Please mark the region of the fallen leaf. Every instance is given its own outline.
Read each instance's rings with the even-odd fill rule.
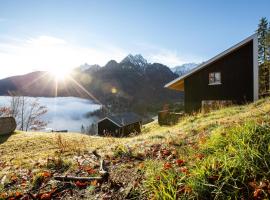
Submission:
[[[194,156],[200,160],[204,158],[205,156],[202,154],[196,154],[198,155]]]
[[[78,188],[86,188],[87,184],[86,182],[75,181],[77,182],[75,183]]]
[[[254,190],[257,186],[257,185],[256,181],[253,181],[248,183],[250,187],[252,187]]]
[[[17,191],[16,190],[15,197],[16,195],[16,199],[18,199],[22,197],[23,196],[21,192]]]
[[[91,180],[91,185],[93,186],[97,186],[98,181],[97,180],[93,180],[92,182]]]
[[[262,189],[256,189],[253,194],[253,195],[255,199],[259,199],[262,192]]]
[[[16,175],[13,175],[10,180],[13,182],[17,182],[18,178]]]
[[[96,170],[90,167],[84,167],[84,170],[89,174],[96,174],[97,173]]]
[[[51,193],[45,193],[41,195],[40,199],[43,200],[50,200],[51,198]]]
[[[144,167],[144,163],[140,163],[138,167],[139,169],[143,169]]]
[[[181,171],[179,172],[186,173],[187,175],[188,171],[187,167],[181,167],[179,170]]]
[[[43,173],[43,176],[47,178],[47,177],[51,177],[51,173],[46,171],[46,172]]]
[[[165,149],[165,150],[162,151],[162,154],[165,156],[167,156],[171,154],[171,152],[170,151]]]
[[[165,170],[173,168],[172,167],[172,165],[170,163],[166,162],[163,167]]]
[[[186,161],[179,159],[177,159],[176,162],[177,165],[179,166],[184,165],[182,164]]]

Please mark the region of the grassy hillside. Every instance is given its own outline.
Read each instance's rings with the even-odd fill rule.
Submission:
[[[144,127],[141,135],[125,138],[110,138],[92,137],[75,133],[43,133],[17,132],[9,137],[0,137],[0,198],[15,197],[28,197],[32,195],[40,199],[61,197],[67,199],[70,195],[74,198],[121,199],[236,199],[258,199],[269,198],[270,192],[270,114],[270,99],[265,99],[252,104],[221,109],[210,113],[200,113],[184,117],[175,126],[167,127],[161,127],[155,122]],[[93,150],[100,154],[109,173],[109,178],[98,182],[93,181],[83,182],[68,182],[57,181],[52,178],[57,175],[88,176],[99,176],[99,163],[100,158],[93,155]]]

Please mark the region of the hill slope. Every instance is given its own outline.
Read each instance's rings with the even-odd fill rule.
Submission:
[[[91,151],[96,150],[103,158],[110,175],[108,180],[103,180],[99,183],[91,181],[86,183],[78,181],[70,185],[73,191],[72,195],[79,195],[86,198],[113,198],[117,199],[134,198],[148,199],[149,198],[158,199],[166,197],[170,199],[180,198],[197,199],[211,199],[238,198],[251,199],[268,198],[270,155],[269,151],[270,135],[269,121],[270,117],[270,99],[264,99],[252,104],[221,109],[210,113],[200,113],[182,118],[177,125],[170,127],[161,127],[155,122],[144,127],[141,135],[128,138],[102,138],[70,133],[61,134],[43,133],[27,133],[21,132],[8,137],[2,137],[0,141],[0,180],[4,179],[2,187],[2,195],[7,195],[6,191],[18,191],[18,186],[21,193],[29,192],[33,194],[61,195],[67,198],[71,195],[65,188],[65,183],[56,181],[51,178],[60,174],[76,176],[99,176],[97,159]],[[38,176],[42,183],[36,183]],[[24,187],[20,187],[23,182]],[[57,193],[54,188],[58,188]]]
[[[183,97],[182,93],[168,90],[164,88],[164,85],[177,77],[167,66],[157,63],[149,63],[140,55],[129,55],[119,63],[113,60],[109,61],[105,66],[101,67],[97,65],[91,65],[85,64],[73,71],[71,78],[64,81],[59,81],[57,87],[57,96],[71,96],[87,98],[95,100],[109,108],[113,112],[134,111],[143,114],[150,112],[155,112],[161,109],[164,104],[181,101]],[[17,91],[20,95],[35,96],[48,96],[54,97],[56,94],[56,83],[52,75],[46,72],[34,72],[24,75],[11,77],[0,80],[0,95],[7,95],[11,91]]]

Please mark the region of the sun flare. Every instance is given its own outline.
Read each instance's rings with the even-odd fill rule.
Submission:
[[[69,70],[62,70],[64,69],[59,70],[55,69],[57,70],[51,70],[50,73],[55,79],[55,80],[60,81],[65,81],[70,75],[71,71]]]

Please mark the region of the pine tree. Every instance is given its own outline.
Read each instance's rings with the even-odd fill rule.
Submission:
[[[266,39],[268,31],[268,22],[266,18],[264,17],[260,20],[257,31],[258,37],[258,45],[259,63],[261,64],[265,62],[267,58],[267,50]]]
[[[270,64],[269,60],[270,52],[270,29],[268,26],[268,22],[266,18],[261,18],[261,19],[259,23],[257,32],[258,36],[258,60],[260,65],[259,68],[259,93],[260,97],[264,97],[269,95],[270,93]]]
[[[85,132],[85,128],[82,124],[81,129],[81,133],[85,133],[86,131]]]
[[[266,41],[266,60],[269,61],[270,61],[270,24],[269,22],[269,27],[268,28],[265,43]]]

